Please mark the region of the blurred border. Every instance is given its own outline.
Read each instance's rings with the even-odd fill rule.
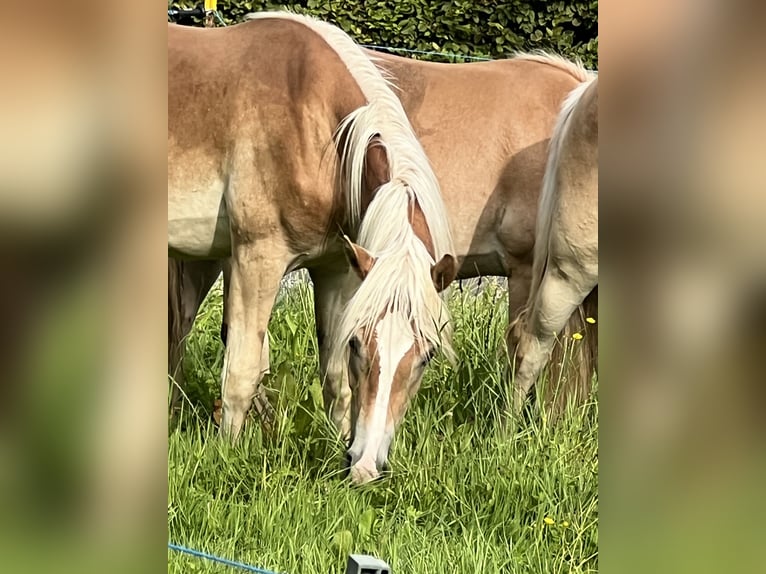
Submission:
[[[0,24],[0,50],[4,57],[3,89],[0,93],[0,296],[0,405],[1,502],[0,549],[6,570],[16,572],[138,572],[166,567],[166,356],[165,350],[166,230],[166,26],[163,5],[149,0],[120,3],[73,0],[4,5]]]
[[[764,375],[760,357],[766,347],[766,260],[764,254],[766,219],[763,161],[766,93],[762,2],[678,2],[606,0],[600,4],[600,89],[604,92],[600,134],[601,306],[600,320],[601,362],[600,505],[600,564],[605,572],[682,572],[760,571],[764,470]]]
[[[0,552],[12,572],[135,572],[164,567],[166,560],[166,459],[165,248],[166,40],[161,4],[145,0],[125,4],[77,0],[7,6],[0,21],[0,52],[5,55],[4,88],[0,93],[0,357],[0,435],[2,512]],[[763,146],[765,89],[763,3],[602,0],[600,15],[601,148],[602,279],[600,324],[601,356],[601,566],[608,572],[759,571],[764,478],[763,367],[766,294]]]

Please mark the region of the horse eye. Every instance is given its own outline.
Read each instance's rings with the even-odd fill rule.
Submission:
[[[355,336],[349,340],[349,347],[352,353],[357,354],[359,353],[359,347],[360,343],[358,338]]]
[[[433,349],[429,349],[429,350],[426,354],[421,360],[421,366],[424,367],[430,362],[435,355],[435,350]]]

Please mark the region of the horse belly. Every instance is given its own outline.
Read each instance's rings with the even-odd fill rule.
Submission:
[[[189,192],[168,189],[168,252],[175,256],[194,258],[224,258],[229,256],[231,251],[229,219],[225,207],[223,182],[216,182],[216,184]]]

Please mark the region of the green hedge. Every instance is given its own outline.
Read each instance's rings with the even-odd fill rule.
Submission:
[[[497,58],[505,57],[515,50],[545,49],[570,57],[579,57],[589,68],[598,69],[598,0],[565,1],[525,0],[506,1],[480,0],[371,0],[355,1],[305,0],[297,2],[279,3],[264,1],[218,0],[218,9],[227,24],[241,21],[248,12],[286,8],[296,12],[310,14],[338,25],[360,43],[428,51],[446,52],[464,55]],[[190,8],[203,3],[192,0],[169,2],[169,7]]]

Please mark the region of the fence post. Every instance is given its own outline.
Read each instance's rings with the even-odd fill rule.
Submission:
[[[348,559],[346,574],[391,574],[391,569],[389,565],[381,560],[372,556],[365,555],[351,554]]]
[[[214,15],[217,9],[217,0],[205,0],[204,5],[205,12],[204,23],[204,27],[214,27]]]

